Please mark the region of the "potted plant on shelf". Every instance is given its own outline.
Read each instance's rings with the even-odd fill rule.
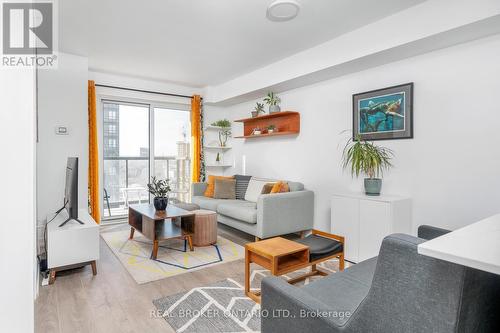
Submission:
[[[270,115],[272,113],[280,112],[281,110],[279,105],[281,101],[280,97],[279,97],[273,92],[268,92],[267,96],[264,98],[264,102],[269,105],[269,111]]]
[[[251,112],[252,116],[252,117],[256,117],[260,115],[261,113],[265,113],[264,108],[264,104],[262,103],[257,102],[255,108],[254,107],[254,111]]]
[[[170,183],[168,179],[157,179],[154,175],[151,179],[151,183],[147,184],[149,193],[154,196],[154,206],[157,211],[164,211],[168,204],[169,198],[169,194],[171,191]]]
[[[218,134],[220,147],[225,147],[227,142],[228,137],[230,137],[232,133],[231,132],[231,125],[230,121],[226,119],[222,119],[212,123],[212,126],[215,126],[220,128]]]
[[[273,134],[271,133],[277,132],[276,126],[273,124],[272,124],[268,126],[267,129],[268,134]]]
[[[390,161],[394,154],[390,149],[375,145],[374,143],[365,141],[364,142],[359,135],[354,138],[350,138],[346,144],[343,151],[343,165],[344,169],[349,167],[352,175],[358,177],[361,172],[368,176],[364,180],[365,194],[375,196],[380,195],[382,183],[382,179],[377,177],[382,176],[384,169],[388,169],[393,166]]]

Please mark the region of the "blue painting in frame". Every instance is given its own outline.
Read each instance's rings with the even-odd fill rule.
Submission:
[[[404,139],[413,138],[413,83],[408,83],[400,85],[356,94],[353,95],[353,135],[355,139],[358,135],[364,140],[375,140]]]

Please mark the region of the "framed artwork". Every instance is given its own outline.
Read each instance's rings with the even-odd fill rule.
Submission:
[[[375,140],[404,139],[413,138],[413,83],[408,83],[400,85],[371,91],[355,94],[353,96],[353,137],[360,135],[362,140]]]

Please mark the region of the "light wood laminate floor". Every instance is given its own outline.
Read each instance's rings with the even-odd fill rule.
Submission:
[[[35,332],[54,332],[69,333],[82,332],[101,332],[105,333],[118,332],[173,332],[163,318],[152,318],[151,311],[155,310],[151,300],[216,282],[228,278],[242,277],[244,273],[244,259],[140,285],[136,283],[105,243],[101,237],[100,242],[100,259],[97,264],[98,275],[93,276],[90,266],[69,271],[58,273],[56,281],[52,286],[40,287],[40,292],[35,304]],[[219,234],[241,245],[253,240],[252,236],[219,225]],[[101,233],[119,230],[128,229],[128,224],[101,227]]]

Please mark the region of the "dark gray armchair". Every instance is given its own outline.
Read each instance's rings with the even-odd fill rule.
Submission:
[[[385,237],[378,257],[367,260],[344,270],[301,287],[294,286],[277,277],[266,277],[262,283],[262,332],[437,332],[500,332],[500,276],[417,254],[417,245],[426,239],[402,234],[395,234]],[[419,236],[430,239],[449,231],[422,225],[419,229]]]

